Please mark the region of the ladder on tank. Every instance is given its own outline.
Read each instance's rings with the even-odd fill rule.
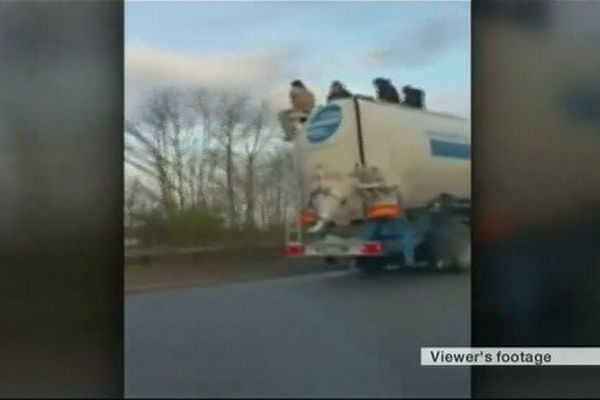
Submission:
[[[297,212],[293,214],[293,218],[286,218],[285,232],[285,236],[286,244],[302,244],[302,228],[299,215]]]

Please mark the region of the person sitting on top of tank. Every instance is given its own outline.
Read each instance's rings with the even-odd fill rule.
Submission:
[[[373,83],[376,89],[377,99],[380,101],[400,104],[400,99],[397,91],[389,79],[381,78],[381,77],[373,80]]]
[[[335,80],[331,84],[329,93],[327,97],[327,102],[338,99],[348,98],[352,97],[352,93],[347,90],[343,84],[339,81]]]
[[[424,94],[423,90],[415,88],[409,85],[405,85],[402,89],[403,94],[404,98],[403,104],[407,106],[421,109],[425,108],[424,105]]]
[[[293,111],[301,114],[299,119],[302,123],[306,121],[307,117],[315,106],[315,98],[312,92],[308,90],[305,86],[302,81],[298,80],[291,81],[291,87],[289,95]]]

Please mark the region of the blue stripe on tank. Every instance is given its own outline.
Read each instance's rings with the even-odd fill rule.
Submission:
[[[431,154],[434,156],[447,157],[461,159],[471,159],[471,147],[469,143],[463,143],[444,141],[444,140],[429,138]]]

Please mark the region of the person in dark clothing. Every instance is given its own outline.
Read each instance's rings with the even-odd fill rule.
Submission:
[[[424,108],[424,94],[423,90],[411,87],[410,85],[405,85],[402,90],[404,95],[404,102],[403,102],[406,106],[423,109]]]
[[[327,97],[327,102],[329,102],[333,100],[352,97],[352,93],[349,92],[341,82],[336,80],[331,83],[330,89],[329,93]]]
[[[373,82],[376,89],[377,95],[377,100],[393,103],[400,104],[400,99],[397,91],[395,87],[394,87],[389,79],[381,78],[376,78]]]

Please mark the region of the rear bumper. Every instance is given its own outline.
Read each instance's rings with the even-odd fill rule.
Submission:
[[[347,246],[343,245],[335,246],[321,246],[310,244],[305,247],[305,256],[310,257],[354,257],[362,255],[361,251],[361,247],[356,245]]]
[[[298,242],[291,242],[286,245],[286,255],[289,257],[330,257],[343,258],[366,257],[382,257],[387,255],[383,245],[379,242],[355,240],[355,239],[342,240],[334,241],[335,242],[324,240],[314,241],[306,243]]]

